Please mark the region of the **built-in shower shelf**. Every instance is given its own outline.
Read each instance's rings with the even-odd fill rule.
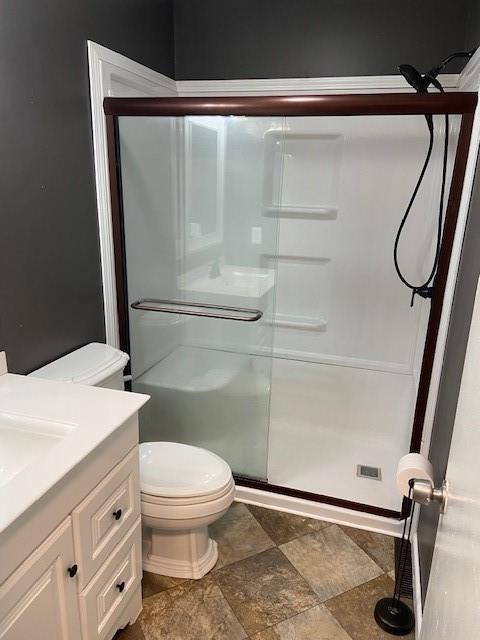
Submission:
[[[309,219],[328,220],[333,220],[337,218],[338,213],[338,209],[333,207],[317,207],[290,205],[284,205],[280,206],[269,206],[264,209],[264,215],[269,217]]]
[[[301,316],[296,316],[284,314],[274,314],[276,315],[272,318],[265,319],[265,323],[282,328],[290,328],[311,331],[325,331],[327,328],[327,322],[324,318]]]
[[[274,261],[280,262],[312,265],[316,264],[325,265],[331,262],[331,258],[322,256],[314,256],[290,254],[276,254],[262,253],[261,257],[269,262]]]

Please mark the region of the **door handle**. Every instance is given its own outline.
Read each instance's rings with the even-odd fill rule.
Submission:
[[[441,513],[444,513],[447,507],[448,490],[447,482],[444,480],[440,488],[435,488],[429,480],[419,479],[414,479],[413,482],[411,497],[413,501],[423,505],[428,505],[433,502],[439,504]]]

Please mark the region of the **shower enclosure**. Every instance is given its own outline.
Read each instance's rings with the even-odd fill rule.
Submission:
[[[398,518],[402,505],[395,486],[396,463],[405,452],[419,450],[435,346],[475,104],[474,94],[407,94],[240,98],[106,99],[121,345],[131,356],[132,389],[152,395],[140,418],[141,440],[170,440],[206,447],[230,463],[239,483]],[[395,276],[392,255],[395,233],[424,158],[427,142],[426,113],[435,114],[437,161],[432,162],[400,247],[400,260],[410,280],[420,282],[432,265],[437,222],[444,113],[452,114],[448,198],[440,259],[432,300],[417,298],[411,308],[410,293]]]

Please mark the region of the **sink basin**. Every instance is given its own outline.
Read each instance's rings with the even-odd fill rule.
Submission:
[[[34,417],[0,412],[0,487],[6,485],[11,479],[35,460],[43,455],[52,447],[59,443],[76,425],[43,420]]]
[[[229,265],[220,265],[220,276],[211,278],[205,269],[193,270],[185,274],[181,279],[179,289],[190,292],[242,298],[247,298],[251,300],[260,299],[274,287],[274,269],[258,268]]]

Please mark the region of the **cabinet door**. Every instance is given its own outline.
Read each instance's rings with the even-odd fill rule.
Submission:
[[[0,640],[31,640],[35,638],[53,640],[81,640],[77,592],[76,577],[70,577],[67,570],[74,564],[74,555],[71,519],[67,518],[13,574],[0,586]]]

